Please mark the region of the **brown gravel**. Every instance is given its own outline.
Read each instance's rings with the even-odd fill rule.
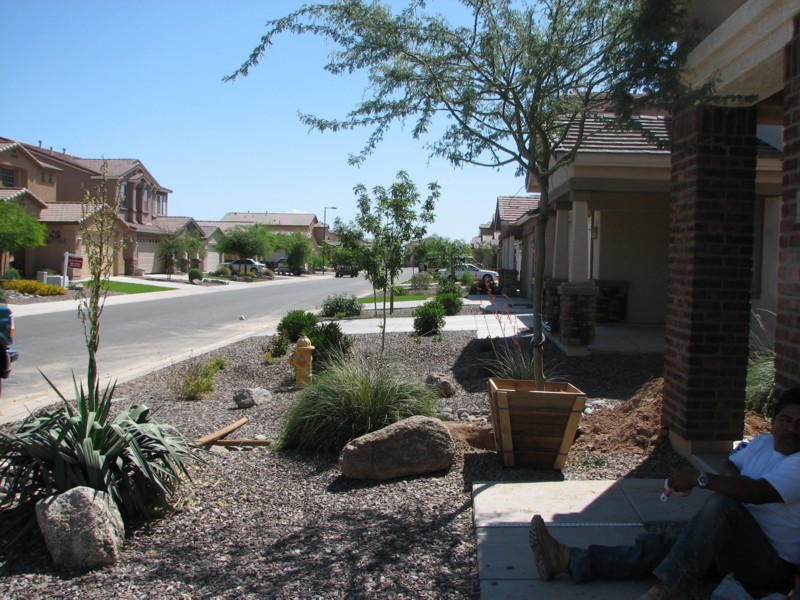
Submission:
[[[503,469],[495,453],[468,445],[475,438],[486,444],[484,417],[489,413],[485,374],[478,365],[490,348],[470,332],[444,332],[441,337],[420,339],[403,333],[387,334],[386,352],[388,359],[419,378],[435,371],[451,371],[459,388],[455,397],[443,401],[448,415],[467,414],[478,422],[455,427],[458,451],[455,464],[449,472],[378,483],[355,481],[340,476],[334,459],[272,452],[267,449],[202,451],[205,465],[192,469],[194,484],[183,486],[175,500],[177,514],[153,523],[128,525],[128,538],[117,565],[83,573],[53,568],[39,539],[29,548],[0,557],[0,597],[5,598],[416,598],[479,598],[479,587],[470,495],[472,481],[522,481],[664,477],[673,465],[687,464],[664,443],[645,451],[637,444],[606,445],[601,441],[603,427],[586,426],[634,394],[645,383],[661,375],[662,357],[601,355],[579,358],[566,357],[548,342],[545,356],[557,359],[559,371],[587,392],[593,409],[563,472]],[[213,392],[202,401],[178,401],[172,392],[188,365],[183,362],[118,387],[116,398],[121,404],[144,403],[157,409],[156,419],[178,426],[189,438],[199,437],[247,415],[250,421],[235,434],[236,439],[278,435],[282,416],[295,397],[292,370],[285,361],[277,365],[263,365],[263,349],[270,339],[254,337],[214,352],[227,360],[228,368],[218,374]],[[244,387],[262,387],[272,391],[272,402],[239,411],[232,400],[233,390]],[[376,354],[379,348],[379,335],[355,336],[354,352]]]

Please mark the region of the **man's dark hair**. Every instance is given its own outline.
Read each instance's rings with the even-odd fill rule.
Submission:
[[[792,404],[796,404],[800,405],[800,388],[795,387],[785,390],[780,396],[777,402],[774,406],[772,413],[773,418],[779,414],[785,407]]]

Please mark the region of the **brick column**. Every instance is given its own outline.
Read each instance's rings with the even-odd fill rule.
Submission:
[[[568,282],[562,284],[557,287],[560,303],[560,320],[559,324],[560,340],[564,347],[565,353],[570,356],[584,356],[589,354],[588,346],[595,341],[595,328],[596,302],[599,289],[590,281],[582,284]]]
[[[784,49],[784,136],[783,191],[779,239],[779,251],[777,285],[777,311],[775,342],[776,362],[776,387],[781,390],[800,385],[800,14],[794,18],[794,36]]]
[[[697,106],[678,114],[674,120],[673,137],[665,357],[664,418],[673,445],[680,454],[729,450],[732,442],[742,437],[749,332],[756,161],[756,112],[754,108],[723,108]]]

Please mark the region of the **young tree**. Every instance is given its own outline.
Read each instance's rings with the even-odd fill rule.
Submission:
[[[162,238],[158,250],[158,255],[170,280],[179,262],[187,256],[191,257],[204,258],[206,254],[206,246],[201,236],[197,232],[189,233],[185,228],[179,232],[167,235]]]
[[[466,260],[471,254],[471,249],[470,245],[462,240],[453,240],[439,236],[432,236],[426,239],[426,255],[428,260],[440,265],[451,270],[454,269],[456,262]]]
[[[326,4],[309,4],[282,18],[267,22],[267,31],[246,62],[226,80],[245,75],[257,65],[276,36],[284,32],[319,35],[337,45],[325,69],[336,75],[366,69],[370,80],[363,99],[342,119],[331,119],[305,114],[300,120],[321,131],[372,127],[372,131],[363,149],[349,160],[358,165],[373,151],[393,122],[414,119],[413,137],[427,134],[438,115],[448,116],[442,135],[429,146],[432,155],[446,158],[455,166],[469,164],[492,167],[515,164],[519,175],[536,184],[540,192],[539,212],[535,227],[534,338],[543,340],[541,320],[546,226],[553,209],[549,194],[553,175],[571,162],[584,140],[586,119],[600,118],[607,128],[638,125],[633,118],[640,108],[658,105],[679,109],[711,91],[713,81],[694,93],[686,89],[679,70],[691,45],[674,43],[688,33],[686,5],[680,0],[508,0],[460,0],[468,14],[467,25],[452,25],[442,16],[425,13],[426,0],[412,0],[395,16],[388,5],[369,0],[335,0]],[[544,387],[542,351],[538,345],[534,355],[537,388]]]
[[[254,225],[248,228],[241,226],[235,227],[226,233],[222,233],[217,243],[217,249],[224,254],[234,254],[241,259],[263,257],[271,253],[275,246],[274,238],[265,225]]]
[[[420,240],[425,235],[427,224],[433,222],[435,204],[440,195],[439,185],[434,182],[428,185],[429,195],[424,201],[406,172],[400,171],[397,175],[397,180],[389,189],[379,186],[373,187],[371,199],[366,187],[360,184],[355,187],[359,212],[356,217],[358,227],[373,238],[371,247],[365,257],[369,261],[364,266],[367,278],[372,282],[374,289],[383,289],[383,320],[381,350],[382,356],[385,344],[386,306],[387,288],[391,289],[402,268],[405,246],[410,242]],[[420,203],[419,213],[415,208]]]
[[[0,265],[3,265],[3,257],[4,253],[12,254],[23,249],[44,246],[45,242],[46,226],[31,215],[18,203],[12,200],[2,200],[0,204]]]
[[[301,232],[296,231],[289,234],[283,234],[278,236],[277,246],[286,252],[288,266],[290,270],[301,269],[310,261],[313,251],[311,240]]]

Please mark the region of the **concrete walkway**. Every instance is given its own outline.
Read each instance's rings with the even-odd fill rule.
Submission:
[[[540,598],[549,600],[586,599],[633,599],[644,593],[655,581],[596,581],[577,585],[566,575],[549,582],[539,579],[528,538],[530,522],[534,514],[541,514],[553,536],[561,542],[573,547],[586,547],[590,544],[611,545],[631,545],[637,535],[645,531],[645,524],[688,521],[705,500],[710,492],[695,489],[687,498],[673,497],[666,502],[659,501],[664,480],[642,479],[626,479],[615,481],[573,481],[518,483],[475,483],[472,489],[474,522],[477,539],[481,600],[508,600]]]

